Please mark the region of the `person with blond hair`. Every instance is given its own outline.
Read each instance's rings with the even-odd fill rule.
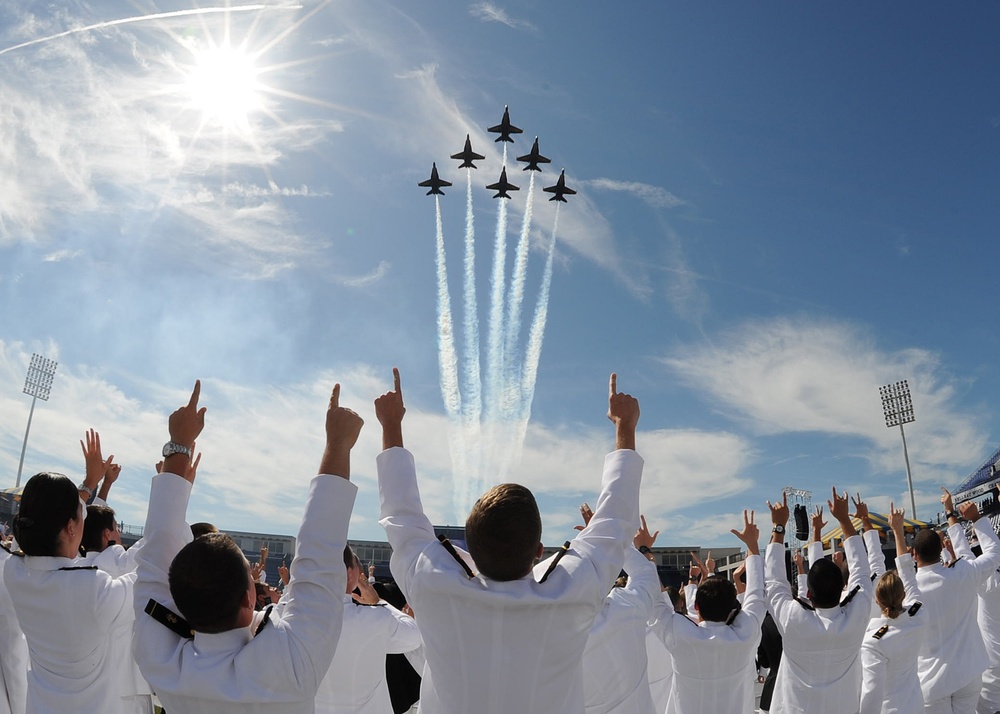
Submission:
[[[861,650],[863,673],[861,700],[861,714],[918,714],[925,709],[917,669],[917,656],[923,641],[926,613],[921,613],[920,595],[913,558],[907,551],[904,530],[904,510],[890,505],[890,525],[896,541],[896,570],[884,573],[875,586],[875,599],[882,615],[870,621]]]

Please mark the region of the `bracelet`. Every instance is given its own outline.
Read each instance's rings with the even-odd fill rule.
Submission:
[[[86,492],[88,495],[88,501],[94,497],[94,490],[85,484],[86,483],[81,483],[76,490]]]

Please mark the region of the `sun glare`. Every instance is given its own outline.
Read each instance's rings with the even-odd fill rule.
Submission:
[[[218,124],[227,129],[249,130],[248,115],[262,108],[262,96],[257,80],[259,70],[255,67],[253,58],[241,49],[224,45],[196,52],[194,67],[187,78],[186,87],[190,95],[192,108],[201,112],[204,121]]]

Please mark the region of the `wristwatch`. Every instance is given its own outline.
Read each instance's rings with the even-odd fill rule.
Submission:
[[[644,544],[639,546],[638,550],[641,554],[645,555],[650,553],[652,552],[651,548],[650,548]]]
[[[192,455],[192,451],[191,448],[175,442],[171,441],[165,444],[162,451],[163,459],[176,454],[184,454],[190,459]]]
[[[778,534],[785,534],[785,526],[781,524],[775,524],[772,530],[773,533]]]

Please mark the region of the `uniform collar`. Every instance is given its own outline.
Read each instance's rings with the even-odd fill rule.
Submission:
[[[67,558],[59,556],[25,556],[24,559],[26,567],[32,570],[47,571],[55,571],[65,567],[72,567],[80,562],[80,558]]]
[[[250,627],[241,627],[219,633],[209,633],[195,632],[194,645],[199,653],[207,655],[238,651],[253,639]]]

